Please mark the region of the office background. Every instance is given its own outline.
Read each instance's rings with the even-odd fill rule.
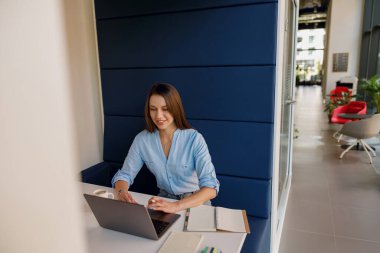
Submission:
[[[100,100],[97,54],[91,1],[61,1],[25,3],[21,1],[1,2],[1,29],[5,39],[0,43],[4,59],[1,70],[1,117],[7,119],[1,126],[1,135],[4,146],[1,153],[5,173],[1,185],[1,191],[9,193],[19,179],[23,189],[34,189],[25,193],[30,202],[22,203],[13,200],[19,198],[19,193],[12,190],[3,205],[10,207],[2,217],[5,236],[0,245],[10,251],[29,252],[31,243],[42,252],[49,250],[79,252],[85,249],[82,239],[80,218],[76,211],[79,206],[74,184],[69,180],[82,170],[103,161],[103,110],[101,104],[106,101],[106,87],[102,86],[104,101]],[[170,15],[178,16],[177,27],[182,24],[193,32],[196,26],[209,29],[229,29],[231,37],[221,33],[209,34],[205,31],[194,41],[190,37],[185,43],[194,42],[197,47],[177,52],[177,57],[160,63],[165,58],[158,54],[151,54],[151,62],[136,58],[136,66],[124,65],[119,68],[131,68],[138,72],[145,71],[154,78],[167,79],[178,87],[184,99],[186,112],[192,124],[205,136],[224,189],[236,189],[237,183],[250,189],[250,198],[263,203],[258,206],[249,206],[251,214],[263,219],[270,218],[271,202],[271,187],[274,153],[272,145],[275,131],[275,89],[277,6],[277,1],[208,1],[209,5],[202,5],[202,1],[196,2],[196,8],[171,10],[162,15],[167,25],[171,23]],[[130,127],[142,126],[137,103],[134,108],[127,106],[131,111],[121,115],[125,123],[132,117]],[[42,217],[21,220],[17,223],[10,223],[15,214],[12,210],[18,210],[23,214],[25,204],[32,208],[24,217]],[[138,81],[129,69],[116,71],[113,63],[101,71],[117,73],[122,76],[132,75],[129,80]],[[116,116],[111,100],[104,108],[104,122]],[[12,227],[26,238],[35,238],[20,245],[12,231],[5,231],[5,227]],[[147,78],[145,86],[134,85],[126,89],[136,89],[140,97],[153,80]],[[234,147],[230,157],[224,155],[224,141]],[[230,196],[220,194],[221,199],[230,205],[239,205],[244,202],[229,202]],[[62,228],[47,242],[43,239],[58,227]],[[234,30],[234,25],[242,26],[247,32],[241,34]],[[154,12],[145,16],[154,26]],[[237,145],[235,135],[242,139],[244,146]],[[191,23],[198,14],[203,23]],[[59,219],[62,209],[69,220]],[[199,104],[192,101],[191,96],[199,96]],[[174,44],[159,44],[168,50]],[[69,250],[65,239],[73,245]],[[155,73],[158,68],[164,70],[159,74]],[[235,40],[236,36],[243,36],[242,40]],[[207,39],[211,39],[210,43],[204,48]],[[131,59],[119,58],[125,63]],[[211,17],[201,15],[207,12]],[[262,194],[255,194],[257,188]],[[99,63],[103,65],[103,55]],[[180,78],[184,75],[192,78]],[[189,85],[196,85],[191,90]],[[45,203],[50,203],[48,210]],[[150,63],[144,66],[139,63]],[[107,132],[107,122],[104,129]]]

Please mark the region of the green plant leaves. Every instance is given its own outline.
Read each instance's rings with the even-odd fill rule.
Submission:
[[[364,90],[365,91],[371,96],[372,100],[372,101],[376,106],[377,112],[380,112],[380,79],[377,75],[373,75],[368,81],[368,79],[364,79],[360,81],[360,89]]]

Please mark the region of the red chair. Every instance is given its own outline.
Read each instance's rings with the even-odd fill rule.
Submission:
[[[331,122],[333,123],[340,124],[344,124],[347,122],[353,121],[352,119],[348,119],[339,117],[339,114],[345,113],[358,114],[366,114],[367,110],[366,102],[364,101],[352,101],[347,104],[342,106],[340,106],[335,109],[334,110],[331,118]],[[340,131],[340,129],[333,134],[334,139],[336,136]],[[342,135],[340,135],[338,139],[338,143],[339,142]]]
[[[352,92],[350,91],[348,87],[341,87],[339,86],[334,89],[330,91],[329,96],[333,103],[335,103],[339,100],[343,98],[343,94],[341,93],[348,93],[350,97],[351,95],[352,97]]]
[[[352,101],[347,104],[342,106],[340,106],[335,109],[334,110],[331,118],[331,122],[333,123],[342,124],[352,121],[351,119],[345,119],[338,116],[338,115],[343,113],[362,114],[366,114],[367,106],[366,107],[366,102],[362,101]]]

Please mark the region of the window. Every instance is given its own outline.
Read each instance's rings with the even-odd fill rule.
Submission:
[[[313,43],[314,41],[314,36],[309,36],[309,43]]]

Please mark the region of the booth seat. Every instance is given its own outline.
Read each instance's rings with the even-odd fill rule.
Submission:
[[[106,162],[102,162],[82,171],[81,174],[82,182],[104,186],[108,187],[112,187],[111,181],[115,173],[122,167],[121,163]],[[130,188],[131,191],[137,192],[154,195],[156,195],[160,192],[156,186],[156,180],[152,173],[144,166],[140,171],[136,177],[133,184]]]

